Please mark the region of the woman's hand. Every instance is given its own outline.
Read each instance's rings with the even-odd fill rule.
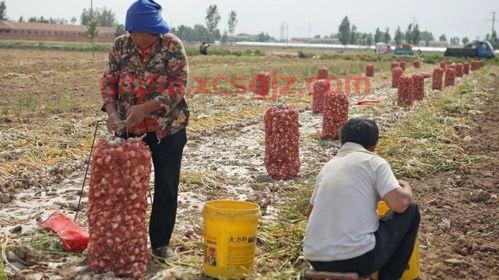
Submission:
[[[153,100],[139,105],[134,105],[129,108],[126,115],[127,118],[125,124],[128,128],[131,128],[143,121],[146,116],[152,113],[160,108],[160,106],[158,102]]]
[[[119,134],[124,130],[125,126],[124,124],[116,113],[113,113],[108,115],[107,124],[107,126],[109,133],[113,133],[114,132],[118,134]]]
[[[139,104],[141,105],[134,105],[130,107],[129,108],[126,115],[126,120],[125,124],[128,128],[132,128],[136,126],[138,124],[143,121],[147,114],[146,108],[145,108],[144,104]]]

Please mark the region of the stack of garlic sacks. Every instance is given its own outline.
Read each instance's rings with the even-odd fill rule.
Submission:
[[[90,240],[88,251],[88,257],[90,268],[97,272],[104,272],[113,271],[116,275],[140,279],[147,270],[148,257],[146,220],[147,195],[151,170],[151,154],[148,148],[141,139],[122,140],[118,138],[115,142],[100,139],[93,153],[88,206],[88,217]]]

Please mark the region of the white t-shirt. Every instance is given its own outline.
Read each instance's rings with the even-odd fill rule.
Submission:
[[[308,222],[304,246],[304,252],[307,259],[313,261],[330,261],[351,259],[362,255],[375,247],[375,238],[374,233],[378,228],[379,224],[376,210],[378,201],[389,192],[400,186],[389,165],[385,160],[374,153],[368,151],[359,144],[349,142],[343,144],[336,156],[329,161],[322,169],[318,176],[317,181],[310,202],[314,207]]]

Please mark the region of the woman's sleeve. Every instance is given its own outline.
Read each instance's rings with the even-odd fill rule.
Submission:
[[[167,63],[167,86],[155,99],[158,103],[164,112],[168,112],[183,100],[186,92],[189,70],[186,53],[183,44],[180,39],[174,37],[167,47],[170,53],[170,57]]]
[[[120,54],[120,37],[115,42],[112,50],[109,55],[108,67],[104,73],[101,77],[100,84],[102,98],[104,103],[102,107],[102,111],[105,111],[105,106],[108,104],[113,104],[116,102],[118,93],[118,87],[120,68],[119,64]]]

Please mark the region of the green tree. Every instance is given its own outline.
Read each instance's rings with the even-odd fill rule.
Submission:
[[[115,32],[115,36],[117,37],[122,35],[126,33],[126,30],[124,25],[122,24],[118,24],[116,27]]]
[[[422,31],[420,35],[422,41],[424,41],[426,46],[429,46],[429,42],[433,41],[435,40],[432,33],[427,31]]]
[[[385,32],[383,36],[384,40],[383,38],[383,42],[388,43],[392,42],[391,41],[391,37],[390,32],[388,27],[386,27],[385,30]]]
[[[447,42],[447,38],[445,34],[443,34],[439,37],[439,41],[442,42]]]
[[[194,32],[193,28],[183,25],[181,25],[176,28],[172,28],[171,32],[177,36],[183,41],[188,42],[195,42],[194,37]],[[202,40],[197,40],[200,41]]]
[[[413,26],[412,24],[413,23],[409,24],[407,29],[405,33],[405,42],[410,44],[412,42],[413,34]]]
[[[206,42],[211,43],[214,41],[213,36],[204,25],[198,24],[196,24],[193,29],[193,33],[194,41],[202,41]]]
[[[374,41],[375,43],[382,42],[384,39],[384,33],[378,28],[376,28],[374,36]]]
[[[369,46],[373,45],[373,35],[372,33],[368,33],[366,37],[366,41],[365,41],[367,46]]]
[[[52,24],[66,24],[68,23],[67,19],[61,18],[49,18],[49,23]]]
[[[92,19],[96,20],[99,26],[105,26],[112,27],[117,25],[115,13],[110,9],[108,9],[105,7],[102,8],[94,9],[92,11],[89,9],[83,9],[80,19],[82,25],[89,25]]]
[[[1,1],[0,4],[0,20],[7,20],[6,11],[6,6],[5,1]]]
[[[421,39],[420,34],[420,32],[418,24],[415,24],[414,28],[412,32],[412,36],[411,36],[412,41],[411,41],[413,45],[418,45]]]
[[[350,31],[350,35],[349,44],[353,44],[352,45],[359,43],[358,42],[359,33],[357,31],[357,27],[354,25],[353,24]]]
[[[463,39],[461,40],[463,44],[463,45],[467,45],[470,41],[467,37],[463,37],[465,38],[461,38]]]
[[[499,42],[496,31],[494,30],[491,35],[490,38],[490,42],[493,48],[495,49],[499,49]]]
[[[18,20],[19,23],[21,23],[25,22],[24,17],[21,15]]]
[[[92,56],[95,56],[95,46],[96,40],[99,35],[100,31],[99,33],[98,23],[96,19],[92,19],[89,23],[86,30],[86,34],[90,39],[92,43]]]
[[[75,25],[77,22],[77,18],[76,17],[72,17],[70,21],[72,25]]]
[[[271,36],[267,33],[262,32],[257,35],[257,41],[260,42],[267,42],[271,41]]]
[[[217,28],[218,25],[221,18],[218,11],[218,6],[216,5],[210,5],[208,9],[207,8],[207,13],[205,18],[206,24],[207,29],[209,33],[213,34]]]
[[[349,20],[347,16],[345,16],[340,25],[338,31],[339,29],[339,41],[346,47],[350,39],[350,24]]]
[[[41,23],[58,24],[67,24],[67,20],[63,18],[44,18],[42,15],[40,18],[34,17],[30,17],[28,20],[28,22],[33,23]]]
[[[398,26],[395,33],[394,40],[396,45],[400,45],[402,43],[403,37],[403,33],[401,31],[400,26]]]
[[[39,17],[41,18],[33,17],[28,18],[27,22],[32,23],[48,23],[48,19],[47,21],[43,16]]]
[[[224,30],[224,32],[222,36],[221,41],[222,44],[226,44],[228,41],[228,34],[226,30]]]
[[[235,11],[231,10],[231,11],[229,14],[228,27],[228,31],[230,35],[234,34],[236,27],[236,26],[238,22],[237,18],[237,14]]]
[[[450,40],[450,44],[453,45],[459,45],[460,39],[459,37],[453,36],[455,37],[451,37]]]

